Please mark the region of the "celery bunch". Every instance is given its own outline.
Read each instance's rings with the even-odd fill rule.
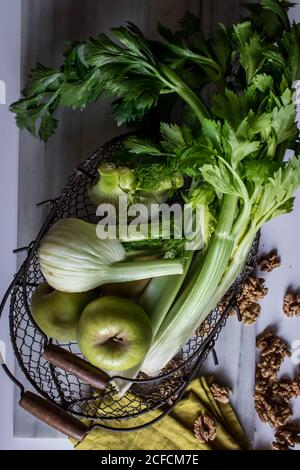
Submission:
[[[113,111],[119,125],[145,119],[148,114],[152,121],[158,119],[154,108],[169,112],[179,98],[184,104],[183,124],[160,123],[160,140],[143,139],[136,137],[127,140],[122,159],[132,169],[136,185],[140,182],[151,191],[162,186],[176,174],[184,175],[186,183],[181,192],[182,200],[196,208],[199,203],[203,207],[204,222],[207,226],[204,253],[190,264],[190,253],[185,254],[190,270],[180,280],[170,277],[166,294],[171,301],[166,301],[161,291],[154,306],[151,291],[156,280],[152,281],[141,300],[155,326],[155,336],[150,350],[141,368],[152,375],[165,366],[211,311],[233,283],[243,268],[251,245],[259,229],[270,219],[292,211],[295,192],[300,185],[300,160],[297,155],[299,145],[294,94],[294,82],[300,79],[300,24],[290,24],[287,13],[290,3],[277,0],[262,0],[257,4],[248,4],[251,15],[229,29],[222,25],[208,40],[201,33],[198,19],[188,14],[183,18],[181,31],[174,33],[160,24],[159,29],[164,41],[148,41],[138,28],[132,24],[111,30],[116,41],[103,34],[96,39],[72,45],[66,53],[65,62],[59,70],[52,70],[39,65],[32,75],[32,80],[24,92],[24,98],[10,107],[16,115],[18,125],[34,133],[39,125],[39,136],[46,140],[54,131],[57,123],[53,115],[60,105],[83,109],[90,102],[105,94],[116,99],[113,104]],[[215,91],[208,106],[201,99],[201,91],[208,83],[214,83]],[[287,161],[283,161],[288,148],[296,154]]]

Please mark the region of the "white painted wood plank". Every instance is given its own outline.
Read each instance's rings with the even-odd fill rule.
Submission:
[[[222,384],[228,385],[233,391],[231,398],[232,404],[238,416],[249,439],[252,440],[254,435],[254,423],[255,419],[252,395],[254,382],[255,360],[255,327],[242,325],[235,317],[230,317],[225,327],[221,332],[215,348],[220,365],[216,366],[215,365],[211,354],[201,370],[201,374],[214,374]]]
[[[19,132],[15,125],[13,117],[8,108],[10,102],[18,99],[20,86],[20,37],[21,15],[21,0],[12,1],[8,0],[2,0],[0,10],[0,79],[5,86],[0,97],[0,159],[1,163],[0,182],[0,218],[1,222],[0,255],[1,262],[0,269],[0,299],[3,296],[16,270],[16,256],[11,252],[16,248],[17,240],[18,183],[19,139]],[[0,374],[0,417],[0,449],[13,448],[13,396],[14,386],[1,369]],[[1,319],[0,337],[2,354],[6,357],[6,361],[9,368],[14,372],[14,359],[10,342],[8,322],[8,310],[7,305]]]

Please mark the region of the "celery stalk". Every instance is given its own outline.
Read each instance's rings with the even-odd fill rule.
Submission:
[[[234,239],[231,232],[233,227],[235,214],[237,205],[237,196],[226,195],[224,198],[218,224],[215,232],[212,237],[203,265],[197,270],[192,279],[182,294],[173,306],[158,331],[151,347],[144,362],[143,371],[150,375],[155,373],[166,365],[191,336],[191,332],[196,330],[199,325],[199,314],[204,315],[212,302],[211,298],[215,298],[215,293],[230,259],[234,244]]]
[[[169,310],[171,307],[180,289],[188,271],[193,257],[194,252],[190,251],[186,253],[184,261],[183,274],[179,275],[153,278],[139,298],[138,302],[145,310],[148,314],[152,323],[153,333],[155,335]]]

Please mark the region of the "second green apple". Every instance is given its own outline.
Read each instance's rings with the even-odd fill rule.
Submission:
[[[80,293],[71,293],[61,292],[54,289],[45,282],[40,284],[32,295],[31,306],[31,311],[33,318],[38,326],[48,337],[62,341],[72,341],[77,339],[77,327],[79,319],[85,307],[99,296],[98,290]]]

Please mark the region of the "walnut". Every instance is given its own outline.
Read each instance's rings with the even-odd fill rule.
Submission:
[[[297,377],[292,380],[291,385],[289,390],[290,396],[290,398],[295,398],[300,397],[300,375],[297,376]]]
[[[273,331],[267,328],[263,333],[258,336],[256,340],[256,346],[261,349],[260,357],[258,362],[256,366],[256,379],[259,380],[264,379],[273,380],[277,380],[277,375],[283,361],[285,357],[289,357],[291,354],[286,343],[282,339],[275,335]]]
[[[281,338],[277,337],[273,331],[268,328],[256,338],[256,346],[261,349],[260,357],[256,367],[256,381],[254,393],[255,407],[260,418],[263,422],[267,422],[271,426],[276,428],[285,425],[290,419],[292,415],[290,400],[291,393],[295,393],[296,389],[296,381],[292,389],[292,381],[285,379],[278,381],[277,376],[282,363],[285,357],[291,354],[286,344]]]
[[[257,336],[256,341],[256,347],[262,349],[272,342],[275,337],[275,335],[273,331],[271,329],[267,328],[262,332],[262,333]]]
[[[277,355],[283,359],[286,357],[290,357],[291,354],[287,345],[282,339],[275,335],[275,334],[270,328],[266,328],[261,334],[257,336],[256,343],[256,347],[262,350],[260,356],[265,358],[269,355],[271,360],[272,357]]]
[[[285,397],[286,400],[288,400],[296,398],[300,396],[300,375],[292,379],[283,379],[278,382],[276,387],[276,389],[274,385],[274,394],[276,394],[282,397]]]
[[[261,257],[258,261],[258,263],[260,266],[261,271],[270,272],[281,265],[281,261],[276,250],[272,250],[271,252]]]
[[[194,424],[194,432],[196,437],[200,442],[204,444],[215,439],[216,435],[216,427],[215,422],[213,419],[206,415],[202,416],[204,417],[200,416],[198,417]]]
[[[166,365],[162,371],[162,375],[165,374],[173,372],[173,370],[174,372],[175,373],[169,376],[171,377],[177,377],[182,374],[181,373],[180,370],[176,371],[174,371],[174,370],[181,366],[182,364],[182,359],[179,356],[175,357]]]
[[[244,310],[242,310],[242,320],[246,325],[250,325],[256,322],[256,321],[260,314],[261,310],[261,306],[255,302],[251,302],[246,306]]]
[[[239,311],[241,320],[247,325],[251,325],[256,321],[260,314],[261,308],[257,301],[261,299],[267,295],[268,289],[264,285],[265,281],[263,278],[259,278],[252,276],[247,279],[237,297],[236,305]],[[232,299],[232,294],[228,293],[223,298],[218,304],[217,307],[222,314]],[[238,315],[237,309],[233,307],[228,312],[230,316]],[[204,329],[200,327],[197,334],[200,336],[203,336]]]
[[[176,390],[181,385],[174,380],[171,380],[166,383],[160,386],[160,395],[165,401],[168,405],[172,406],[174,402],[177,398],[179,394],[174,394],[174,389]]]
[[[262,378],[260,379],[276,380],[278,372],[280,368],[282,361],[280,357],[276,357],[278,358],[270,358],[269,360],[265,361],[261,361],[257,364],[256,369],[256,377],[257,379]]]
[[[241,296],[247,299],[252,302],[255,302],[263,298],[267,295],[269,289],[264,286],[265,281],[263,278],[259,278],[253,276],[248,278],[243,287],[241,294]]]
[[[286,401],[284,402],[289,403],[293,393],[292,381],[289,379],[283,379],[279,381],[274,381],[274,382],[270,384],[270,388],[273,398],[279,400]]]
[[[182,370],[174,370],[182,365],[182,359],[178,356],[172,359],[165,367],[162,371],[162,375],[167,374],[171,374],[166,377],[162,383],[161,383],[159,391],[160,391],[160,396],[170,405],[176,400],[177,396],[173,391],[178,389],[181,383],[180,378],[182,374]]]
[[[298,316],[296,317],[300,316],[300,294],[290,291],[291,292],[287,292],[284,298],[283,309],[284,313],[289,317]]]
[[[262,394],[262,392],[254,394],[255,406],[256,411],[258,415],[262,422],[268,423],[271,427],[275,428],[286,425],[292,416],[292,412],[290,404],[283,400],[278,399],[274,400],[268,388]]]
[[[280,451],[289,450],[289,448],[287,444],[286,443],[282,443],[277,440],[273,442],[272,445],[273,450],[278,450]]]
[[[229,292],[224,295],[224,296],[219,302],[217,305],[217,309],[223,314],[226,309],[230,303],[233,299],[233,294],[230,292]],[[229,312],[229,315],[232,315],[232,308]]]
[[[236,308],[231,308],[229,311],[229,316],[236,316],[237,314]]]
[[[247,325],[251,325],[256,321],[260,314],[261,308],[257,301],[261,299],[267,295],[268,289],[264,285],[265,280],[263,278],[251,277],[250,276],[243,286],[241,291],[237,297],[237,306],[239,309],[241,318],[243,322]],[[235,309],[231,309],[229,314],[233,315],[237,313]]]
[[[210,389],[215,400],[221,403],[225,404],[229,403],[229,394],[231,393],[231,389],[229,387],[221,386],[220,385],[216,383],[212,383],[210,387]]]
[[[275,436],[275,440],[272,444],[273,449],[278,450],[287,450],[291,448],[295,447],[296,444],[300,444],[300,426],[289,424],[288,425],[281,427],[276,431]]]
[[[207,319],[203,321],[203,322],[200,326],[196,331],[196,336],[203,337],[207,336],[211,331],[211,326],[208,320],[209,319]]]

